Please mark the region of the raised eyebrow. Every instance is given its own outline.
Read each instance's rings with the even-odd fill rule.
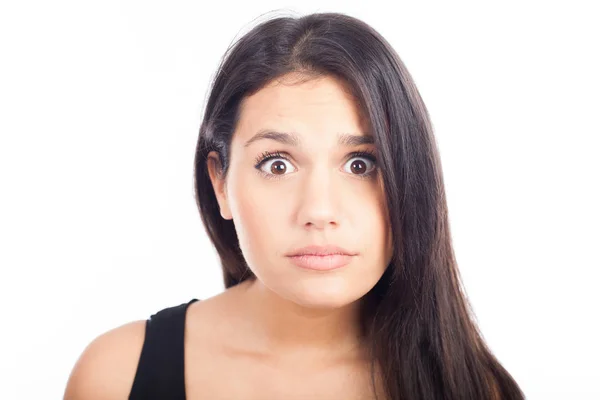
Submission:
[[[248,147],[252,143],[262,139],[268,139],[280,142],[281,143],[297,147],[301,143],[299,138],[295,133],[280,132],[269,130],[261,130],[245,143],[244,147]],[[340,146],[349,147],[357,146],[367,144],[374,144],[374,137],[369,135],[340,134],[338,137],[338,143]]]
[[[248,147],[252,143],[262,139],[270,139],[285,144],[293,146],[298,146],[300,141],[297,135],[293,133],[279,132],[271,130],[261,130],[251,138],[245,143],[244,147]]]
[[[361,145],[370,144],[374,144],[374,137],[369,135],[363,135],[342,134],[338,136],[338,145],[346,147],[353,147]]]

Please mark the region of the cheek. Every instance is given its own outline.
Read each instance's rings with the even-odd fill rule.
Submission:
[[[375,274],[382,274],[389,263],[393,253],[393,243],[391,231],[391,227],[382,177],[380,175],[378,180],[373,186],[371,191],[367,192],[360,197],[361,201],[361,211],[359,220],[362,227],[362,240],[364,244],[365,254],[369,261],[369,267]]]
[[[285,239],[286,232],[282,231],[285,224],[285,204],[280,197],[275,196],[271,191],[261,188],[260,183],[255,182],[257,178],[250,176],[246,176],[231,182],[231,193],[230,204],[236,231],[241,249],[250,266],[262,265],[271,253],[278,249],[278,242]]]
[[[365,205],[364,209],[370,212],[364,214],[362,221],[365,225],[363,232],[366,233],[364,237],[366,248],[370,252],[369,256],[373,261],[375,265],[378,265],[385,269],[391,257],[392,245],[391,227],[387,210],[385,197],[378,194]]]

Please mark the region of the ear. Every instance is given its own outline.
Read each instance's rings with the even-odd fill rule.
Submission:
[[[220,209],[220,213],[223,218],[227,220],[232,219],[226,188],[226,182],[225,178],[222,174],[222,165],[218,152],[212,151],[207,155],[207,167],[212,184]]]

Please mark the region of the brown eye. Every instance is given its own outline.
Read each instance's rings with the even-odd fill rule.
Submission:
[[[350,167],[351,171],[356,174],[364,174],[367,168],[366,163],[363,161],[359,160],[353,162]]]
[[[285,163],[279,160],[277,160],[271,164],[271,169],[270,167],[271,173],[272,173],[277,175],[285,173],[286,169]]]
[[[290,161],[282,157],[272,157],[274,158],[267,159],[260,163],[257,168],[267,175],[272,176],[284,176],[289,172],[293,172],[293,167],[290,169],[291,165]]]
[[[374,161],[366,157],[354,157],[345,165],[349,165],[349,172],[354,175],[364,176],[370,174],[376,166]]]

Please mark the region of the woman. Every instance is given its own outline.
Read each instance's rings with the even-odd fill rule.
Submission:
[[[516,382],[492,354],[479,333],[461,284],[452,246],[440,160],[427,111],[408,71],[389,44],[365,22],[341,14],[323,13],[296,18],[276,18],[256,26],[229,49],[214,80],[200,130],[195,163],[195,187],[200,215],[221,260],[226,291],[216,296],[160,310],[147,321],[132,322],[101,335],[89,345],[74,368],[66,391],[65,399],[156,398],[219,399],[524,399]]]

